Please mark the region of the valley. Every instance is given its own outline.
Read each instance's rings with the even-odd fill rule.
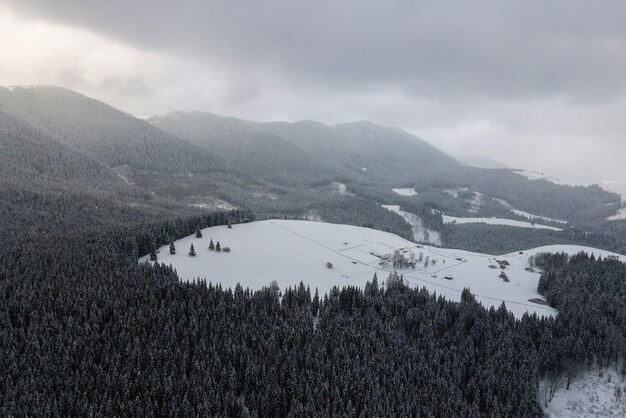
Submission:
[[[281,289],[298,286],[301,281],[313,290],[317,288],[323,295],[335,287],[354,286],[363,287],[376,273],[382,284],[390,272],[397,271],[409,286],[426,289],[449,300],[459,301],[464,288],[469,288],[482,306],[497,308],[504,302],[509,310],[519,317],[526,312],[552,316],[557,312],[544,303],[532,303],[543,298],[536,292],[540,272],[531,268],[528,261],[530,257],[542,252],[576,254],[582,251],[602,257],[615,256],[624,261],[626,257],[592,248],[576,246],[548,246],[502,255],[490,255],[417,244],[392,234],[366,228],[317,222],[279,220],[275,219],[236,225],[231,228],[220,226],[202,229],[202,239],[191,236],[174,241],[176,255],[169,254],[169,244],[158,249],[158,262],[174,267],[182,279],[189,281],[199,278],[233,289],[238,283],[245,288],[260,289],[275,281]],[[210,241],[219,242],[231,250],[227,253],[207,250]],[[394,255],[403,257],[408,264],[393,266]],[[187,253],[193,243],[197,255],[192,257]],[[139,262],[149,261],[149,256],[144,256]]]
[[[441,418],[626,418],[626,100],[626,3],[458,1],[288,2],[151,1],[0,0],[0,417],[68,417],[365,418],[408,417]]]
[[[400,129],[367,122],[326,125],[316,122],[255,122],[200,112],[176,112],[140,119],[76,92],[56,87],[0,88],[0,229],[8,240],[0,249],[0,289],[7,298],[0,312],[5,332],[14,359],[27,358],[28,364],[8,364],[8,400],[20,399],[15,388],[41,386],[74,387],[77,357],[95,371],[97,358],[116,374],[106,377],[108,390],[121,398],[127,384],[146,385],[131,364],[163,363],[150,368],[161,380],[173,378],[169,371],[190,368],[189,377],[174,379],[185,395],[156,395],[172,403],[142,410],[175,411],[188,393],[229,382],[210,403],[197,408],[211,415],[220,411],[271,410],[253,398],[271,399],[250,384],[284,372],[286,360],[269,361],[267,351],[296,359],[301,343],[316,351],[316,371],[338,364],[326,358],[328,345],[350,346],[350,341],[370,341],[354,351],[371,354],[366,373],[369,380],[388,372],[405,374],[393,378],[406,383],[416,376],[405,369],[406,356],[424,371],[424,390],[442,382],[426,409],[448,408],[446,402],[472,385],[500,402],[541,414],[536,382],[563,374],[570,358],[600,358],[617,346],[617,319],[606,317],[604,306],[621,313],[620,293],[596,292],[595,281],[584,283],[589,271],[608,288],[621,288],[618,278],[626,250],[626,225],[620,196],[596,186],[566,186],[541,178],[529,179],[507,168],[483,169],[464,165],[427,142]],[[87,345],[40,345],[41,324],[64,340]],[[253,372],[224,354],[235,346],[239,356],[273,370]],[[580,406],[558,390],[551,408],[580,412]],[[474,370],[477,363],[498,378],[477,380],[474,373],[460,379],[455,370]],[[82,372],[79,385],[91,394],[100,390],[99,384]],[[498,403],[483,408],[460,400],[458,411],[498,410]],[[305,379],[319,393],[329,380],[316,375]],[[20,405],[5,410],[39,412],[39,405],[22,400]],[[575,382],[583,393],[596,378],[588,373]],[[500,394],[501,385],[489,386],[503,376],[516,385]],[[32,370],[46,379],[25,381],[21,370]],[[398,396],[416,398],[415,386],[407,384]],[[232,340],[215,348],[222,356],[215,356],[205,342]],[[376,405],[388,399],[388,387],[382,384]],[[268,385],[268,389],[285,391],[287,379]],[[89,414],[79,407],[62,409],[69,415]],[[214,373],[207,378],[207,357],[224,364],[208,367]],[[594,402],[595,410],[616,409],[608,403]],[[235,399],[221,397],[221,393],[247,393]],[[297,344],[276,348],[276,338]],[[307,400],[307,408],[314,411],[321,403]],[[206,335],[196,324],[213,324]],[[260,348],[242,337],[269,344]],[[121,357],[134,359],[128,364],[115,363]],[[48,370],[58,361],[63,372]],[[352,355],[344,361],[355,371]],[[586,286],[574,292],[570,283]],[[583,344],[570,344],[572,334]],[[47,401],[46,409],[61,410]],[[392,357],[392,370],[383,370]],[[111,411],[102,403],[97,411]]]

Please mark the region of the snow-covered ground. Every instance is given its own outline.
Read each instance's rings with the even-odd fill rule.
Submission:
[[[545,399],[547,399],[547,380],[541,383],[539,392],[541,404],[550,418],[564,418],[577,417],[581,418],[604,417],[626,417],[626,377],[617,372],[613,366],[602,370],[602,377],[596,368],[581,372],[572,382],[569,390],[566,390],[566,383],[564,378],[560,388],[556,392],[551,402],[545,408]]]
[[[473,192],[473,196],[471,200],[469,200],[470,206],[467,212],[473,213],[477,213],[480,208],[481,204],[481,200],[484,195],[479,192]],[[459,198],[459,192],[468,192],[470,188],[464,187],[466,188],[446,189],[442,190],[454,198]]]
[[[618,193],[621,197],[622,202],[626,202],[626,178],[621,180],[602,180],[600,184],[603,189]]]
[[[341,195],[350,196],[354,196],[354,194],[348,191],[346,185],[342,183],[336,182],[332,182],[330,185],[332,192],[333,193]]]
[[[414,196],[418,195],[414,188],[393,188],[392,191],[397,194],[403,196]]]
[[[533,221],[537,220],[545,222],[553,222],[563,224],[567,224],[568,222],[567,221],[551,218],[541,216],[532,214],[527,212],[515,209],[511,209],[512,212],[519,216],[521,216],[529,219]]]
[[[477,218],[455,217],[446,215],[442,215],[444,224],[449,224],[454,223],[458,224],[481,223],[491,225],[501,225],[537,229],[543,229],[555,231],[562,231],[562,229],[554,227],[515,220],[500,218]]]
[[[253,197],[258,198],[268,198],[272,200],[277,200],[278,198],[278,196],[274,194],[270,193],[266,193],[254,192],[252,194]]]
[[[512,170],[516,173],[531,180],[544,180],[558,185],[571,186],[575,186],[579,185],[559,179],[548,176],[541,172],[536,171],[518,170]]]
[[[606,219],[610,221],[615,220],[622,220],[626,219],[626,208],[621,208],[616,215],[611,216]]]
[[[411,227],[414,241],[422,243],[428,243],[437,246],[441,246],[442,243],[440,233],[436,231],[427,229],[424,225],[422,219],[410,212],[402,211],[398,205],[382,205],[382,207],[395,213],[401,216]]]
[[[480,208],[481,202],[481,200],[483,196],[483,194],[478,192],[474,192],[474,196],[471,200],[470,203],[471,207],[468,211],[471,213],[477,213]]]
[[[323,220],[322,218],[316,210],[312,209],[311,209],[304,215],[304,219],[315,222],[323,222]]]
[[[189,205],[191,206],[203,209],[209,209],[213,210],[217,209],[224,210],[232,210],[237,209],[237,207],[225,201],[219,199],[215,201],[210,203],[194,203]]]
[[[11,85],[7,86],[4,86],[2,87],[12,92],[16,90],[14,89],[35,89],[40,87],[40,85]]]
[[[552,246],[500,256],[494,256],[458,250],[421,246],[390,233],[354,226],[291,220],[269,220],[235,225],[229,230],[225,225],[203,229],[203,238],[186,237],[175,242],[177,254],[170,256],[168,245],[159,248],[158,261],[173,266],[184,281],[203,277],[209,281],[231,287],[239,283],[252,289],[259,289],[276,279],[281,288],[297,285],[301,280],[313,290],[316,286],[322,294],[335,286],[354,285],[362,287],[377,273],[380,280],[384,282],[390,269],[385,267],[383,257],[392,255],[396,250],[409,259],[413,253],[416,260],[423,259],[414,268],[398,270],[411,286],[424,287],[451,300],[460,300],[462,288],[470,288],[482,305],[498,307],[504,300],[509,309],[518,317],[527,311],[550,316],[556,313],[552,308],[529,300],[542,298],[536,292],[539,273],[526,270],[529,256],[543,251],[576,253],[583,250],[604,256],[612,254],[605,251],[574,246]],[[208,247],[210,238],[230,248],[230,253],[210,251]],[[502,273],[496,262],[505,260],[511,264],[504,270],[510,282],[505,282],[498,276]],[[197,254],[194,258],[187,254],[192,243]],[[332,270],[326,267],[327,262],[334,264]],[[140,263],[148,260],[148,256],[140,258]],[[430,262],[425,266],[426,256]]]
[[[535,215],[528,212],[522,211],[516,209],[506,201],[501,199],[494,198],[494,200],[498,202],[507,208],[516,215],[524,217],[529,219],[533,221],[537,220],[545,222],[554,222],[563,224],[567,224],[567,221]]]

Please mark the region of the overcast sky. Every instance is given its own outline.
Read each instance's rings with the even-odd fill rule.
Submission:
[[[0,0],[0,84],[52,84],[68,87],[141,117],[176,110],[202,110],[256,120],[316,120],[330,124],[363,119],[404,128],[457,157],[477,154],[498,160],[510,166],[538,170],[562,179],[585,182],[625,181],[626,175],[626,1],[593,2],[582,0],[537,1],[441,1],[320,0],[209,1],[113,0]]]

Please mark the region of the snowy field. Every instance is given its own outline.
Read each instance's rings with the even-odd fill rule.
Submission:
[[[190,206],[199,208],[203,209],[216,210],[233,210],[237,209],[237,207],[230,204],[229,203],[222,200],[216,200],[216,201],[209,203],[195,203],[188,205]]]
[[[281,288],[297,285],[301,280],[313,289],[317,287],[322,295],[334,286],[354,285],[362,287],[377,273],[380,280],[384,281],[391,269],[381,257],[390,257],[396,250],[408,259],[412,253],[417,261],[422,255],[423,260],[413,268],[397,269],[411,286],[424,287],[451,300],[460,300],[463,288],[470,288],[482,305],[498,307],[504,300],[509,309],[518,317],[527,311],[545,315],[556,314],[552,308],[529,300],[541,299],[536,290],[539,273],[526,271],[528,256],[543,251],[576,253],[585,249],[598,255],[607,256],[608,252],[576,246],[552,246],[498,257],[470,252],[417,245],[393,234],[361,227],[304,221],[268,220],[236,225],[231,230],[223,225],[204,229],[202,238],[187,237],[174,242],[178,253],[170,256],[168,245],[160,248],[158,261],[173,266],[184,281],[202,277],[214,283],[219,282],[224,286],[233,287],[238,283],[253,289],[259,289],[276,279]],[[231,249],[230,253],[210,251],[208,247],[210,238]],[[509,281],[500,278],[501,270],[497,261],[506,261],[510,264],[504,271]],[[192,257],[187,254],[192,243],[198,256]],[[333,264],[332,268],[325,267],[328,262]],[[147,255],[140,262],[148,261]],[[427,256],[429,264],[424,266]]]
[[[568,223],[567,221],[535,215],[528,212],[522,211],[516,209],[506,201],[502,199],[492,198],[507,208],[516,215],[524,217],[529,219],[533,221],[537,220],[545,222],[552,222],[564,224]]]
[[[427,229],[424,225],[422,219],[413,213],[402,211],[398,205],[382,205],[382,207],[395,213],[402,217],[411,227],[413,238],[414,241],[420,243],[428,243],[437,246],[441,246],[441,237],[439,232]]]
[[[551,218],[535,215],[528,212],[523,211],[515,209],[511,209],[511,213],[512,212],[517,215],[520,216],[530,219],[532,221],[537,221],[535,220],[546,222],[553,222],[563,224],[567,224],[568,222],[567,221]]]
[[[626,218],[626,208],[621,208],[616,215],[611,216],[606,219],[610,221],[615,220],[625,220]]]
[[[334,182],[330,184],[330,186],[332,193],[341,195],[350,196],[354,196],[354,194],[348,191],[346,185],[342,183],[336,182]]]
[[[576,184],[559,179],[547,176],[543,173],[537,171],[517,170],[513,170],[515,173],[527,178],[530,180],[544,180],[558,185],[569,186],[577,186],[581,184]]]
[[[515,220],[500,218],[475,218],[457,217],[442,215],[444,224],[449,224],[454,223],[458,224],[479,223],[491,225],[501,225],[517,227],[537,229],[543,229],[555,231],[562,231],[562,229],[554,227]]]
[[[547,399],[547,381],[543,381],[540,386],[540,400],[544,410],[550,418],[566,418],[575,417],[584,418],[607,417],[626,417],[626,378],[615,370],[614,366],[604,369],[601,376],[596,367],[591,370],[582,371],[572,382],[568,391],[564,380],[555,393],[554,398],[545,407],[545,399]]]
[[[409,196],[407,197],[419,195],[418,194],[414,188],[393,188],[392,191],[397,194],[403,196]]]

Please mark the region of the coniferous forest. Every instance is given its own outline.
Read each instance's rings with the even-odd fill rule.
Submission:
[[[170,266],[137,264],[137,257],[206,226],[252,221],[255,215],[245,211],[218,212],[178,219],[110,208],[100,201],[97,229],[89,226],[94,220],[76,200],[53,200],[60,215],[48,220],[41,210],[51,203],[33,198],[21,210],[3,201],[14,216],[2,218],[2,231],[11,231],[0,250],[0,416],[342,416],[351,417],[412,416],[438,417],[457,416],[543,416],[538,394],[540,380],[565,384],[582,369],[609,367],[625,368],[626,304],[626,266],[612,258],[596,259],[589,255],[539,255],[533,262],[545,270],[538,289],[560,313],[555,319],[528,315],[516,320],[505,308],[485,310],[466,289],[460,303],[449,302],[424,290],[408,288],[399,276],[375,277],[362,289],[347,287],[319,294],[305,285],[282,291],[270,283],[263,290],[227,289],[200,280],[195,283],[180,282]]]

